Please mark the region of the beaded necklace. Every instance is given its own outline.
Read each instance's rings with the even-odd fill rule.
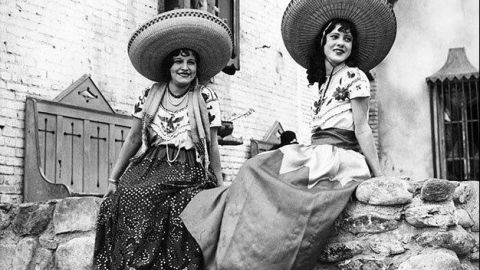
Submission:
[[[188,94],[187,96],[188,90],[184,92],[184,93],[180,95],[176,95],[172,92],[167,83],[167,102],[175,108],[182,104],[187,98]],[[174,99],[175,97],[177,100],[176,102]]]

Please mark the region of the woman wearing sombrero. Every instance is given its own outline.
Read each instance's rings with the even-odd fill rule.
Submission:
[[[201,246],[208,269],[303,269],[311,269],[331,234],[332,225],[344,208],[358,184],[365,179],[382,174],[368,121],[368,108],[370,89],[367,77],[362,70],[367,71],[374,67],[386,56],[395,39],[396,21],[390,5],[385,0],[292,0],[288,6],[282,19],[282,33],[285,44],[293,59],[306,68],[310,84],[318,83],[318,87],[312,94],[312,145],[308,146],[296,144],[289,145],[257,155],[246,162],[229,188],[218,188],[200,192],[185,209],[181,216],[186,226]]]
[[[189,9],[162,13],[137,29],[128,43],[128,54],[133,65],[139,73],[156,83],[142,94],[140,101],[135,107],[133,124],[110,175],[108,190],[98,215],[94,256],[94,269],[203,269],[202,256],[199,246],[185,228],[179,215],[193,196],[201,190],[222,185],[217,137],[217,129],[221,124],[218,98],[214,91],[201,85],[224,68],[231,56],[232,50],[231,32],[223,21],[208,13]]]

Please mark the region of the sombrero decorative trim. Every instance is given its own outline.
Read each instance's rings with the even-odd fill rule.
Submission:
[[[396,19],[393,11],[391,5],[384,0],[292,0],[287,7],[284,13],[281,26],[282,36],[287,50],[295,61],[305,68],[309,68],[309,59],[314,49],[315,39],[324,25],[333,19],[338,18],[344,19],[353,23],[358,33],[359,54],[358,57],[358,67],[363,70],[368,71],[380,63],[388,53],[392,46],[396,36]]]
[[[177,9],[171,11],[165,12],[158,15],[141,26],[134,32],[128,44],[128,55],[133,65],[138,72],[150,80],[159,82],[167,79],[168,74],[162,74],[161,65],[167,55],[177,49],[186,48],[194,50],[198,53],[200,58],[197,68],[197,74],[201,83],[207,82],[212,77],[221,71],[227,64],[232,54],[233,47],[232,38],[232,34],[228,26],[219,18],[209,13],[200,10],[190,9]]]

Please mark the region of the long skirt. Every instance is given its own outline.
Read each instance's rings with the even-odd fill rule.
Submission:
[[[193,269],[203,269],[203,260],[200,248],[185,227],[178,216],[191,199],[195,195],[201,190],[214,187],[215,183],[204,178],[204,171],[200,164],[195,161],[195,150],[180,150],[177,160],[170,164],[166,161],[167,153],[164,146],[153,147],[139,160],[131,164],[122,176],[116,192],[102,202],[97,220],[96,237],[94,252],[94,269],[101,269]],[[178,149],[169,146],[170,161],[177,153]]]
[[[200,245],[203,253],[206,269],[258,269],[267,270],[298,269],[305,270],[313,268],[318,255],[330,236],[333,223],[345,207],[356,187],[360,182],[369,178],[370,174],[364,156],[357,152],[328,145],[305,146],[301,145],[288,145],[279,149],[260,154],[248,160],[242,167],[230,187],[224,187],[203,191],[194,197],[180,216],[187,228]]]

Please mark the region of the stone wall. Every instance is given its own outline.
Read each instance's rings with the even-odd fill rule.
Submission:
[[[436,179],[416,180],[388,177],[372,179],[364,182],[356,190],[356,199],[351,201],[335,224],[335,232],[323,252],[319,254],[316,269],[370,270],[416,270],[468,270],[479,269],[479,182],[454,182]],[[47,269],[72,270],[91,269],[95,223],[97,212],[102,199],[93,197],[78,197],[40,203],[16,204],[0,204],[0,269]]]

